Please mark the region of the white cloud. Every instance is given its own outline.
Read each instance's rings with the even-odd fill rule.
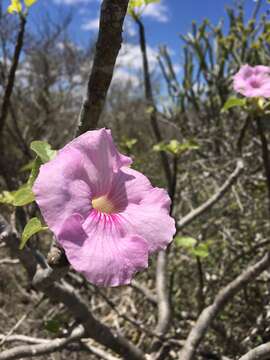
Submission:
[[[131,17],[127,16],[129,17],[126,17],[124,24],[124,32],[126,32],[126,34],[133,37],[134,36],[137,34],[137,30],[134,22],[131,18]]]
[[[164,23],[169,21],[169,12],[168,7],[163,3],[165,2],[161,2],[159,3],[153,3],[147,6],[146,7],[143,13],[143,15],[154,19],[159,22],[163,22]]]
[[[91,19],[83,24],[81,28],[83,29],[81,30],[96,32],[99,30],[99,16],[98,16],[95,18]],[[124,24],[124,31],[127,35],[131,36],[135,36],[137,34],[137,30],[133,20],[130,17],[126,17]]]
[[[143,16],[154,19],[159,22],[163,22],[164,23],[169,21],[169,11],[167,7],[162,0],[160,3],[153,3],[145,7],[143,12]],[[124,24],[124,30],[128,36],[135,36],[137,32],[136,27],[134,22],[130,16],[126,16]],[[84,30],[89,31],[97,32],[99,28],[99,17],[91,19],[83,24],[81,28]],[[82,2],[99,1],[101,0],[53,0],[59,2],[64,2],[67,4],[73,4],[77,2]]]
[[[99,17],[94,19],[93,19],[82,25],[82,29],[85,30],[90,31],[94,31],[94,32],[98,31],[99,27]]]
[[[133,74],[127,70],[122,68],[118,68],[114,73],[112,82],[112,86],[117,85],[124,86],[128,84],[131,84],[134,88],[138,87],[140,83],[139,78],[137,75]]]
[[[113,84],[123,85],[124,87],[128,82],[135,88],[139,86],[141,82],[142,67],[142,63],[141,50],[139,45],[128,43],[124,43],[121,48],[119,55],[117,59],[116,65],[113,77]],[[155,68],[157,63],[157,59],[156,57],[157,53],[155,49],[149,46],[147,48],[149,65],[151,73]]]
[[[139,45],[127,43],[124,43],[121,48],[117,61],[116,65],[134,70],[141,70],[142,68],[142,63],[141,50]],[[150,70],[152,70],[154,65],[156,65],[157,61],[157,51],[153,48],[149,46],[147,48],[148,59],[150,68]]]

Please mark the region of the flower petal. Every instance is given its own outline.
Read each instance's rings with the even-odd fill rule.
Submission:
[[[168,194],[164,189],[160,188],[152,188],[141,201],[140,204],[154,205],[154,206],[162,208],[168,211],[169,212],[170,210],[171,200]]]
[[[46,222],[56,235],[61,227],[63,222],[73,214],[78,213],[85,218],[89,213],[91,209],[91,193],[88,183],[88,176],[84,169],[81,157],[79,153],[70,149],[64,154],[60,153],[51,161],[41,166],[39,175],[34,184],[33,189],[36,201],[40,208],[43,216]]]
[[[78,217],[67,220],[59,234],[58,239],[65,250],[66,255],[70,263],[75,270],[81,272],[90,282],[99,286],[117,286],[130,283],[133,276],[136,272],[148,266],[148,244],[144,239],[136,235],[129,235],[123,231],[117,215],[108,215],[99,213],[93,210],[86,222],[83,225]],[[73,221],[77,221],[76,225]]]
[[[122,212],[118,215],[121,217],[121,222],[124,226],[126,231],[140,236],[145,239],[148,243],[150,253],[164,249],[165,249],[172,240],[174,235],[176,231],[174,219],[169,215],[167,211],[155,203],[150,205],[142,203],[138,205],[131,204]]]
[[[123,166],[131,165],[132,160],[129,158],[119,153],[114,144],[110,131],[102,128],[101,130],[89,131],[78,137],[64,147],[60,152],[65,152],[70,149],[76,149],[81,155],[91,183],[91,190],[93,194],[93,197],[98,197],[108,193],[110,190],[114,173],[118,171]]]
[[[121,210],[125,209],[128,203],[133,203],[138,204],[149,192],[152,188],[151,184],[147,177],[137,171],[127,167],[124,167],[116,173],[115,172],[114,176],[110,192],[109,191],[108,197],[115,205],[117,209]]]

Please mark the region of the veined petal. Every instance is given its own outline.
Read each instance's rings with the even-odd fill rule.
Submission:
[[[129,158],[119,153],[114,144],[110,131],[102,128],[101,130],[89,131],[78,137],[64,147],[61,152],[65,152],[71,149],[75,149],[79,152],[83,159],[84,165],[89,177],[91,185],[91,190],[93,194],[93,197],[98,197],[104,195],[110,191],[114,173],[118,171],[123,166],[131,164],[132,160]]]
[[[86,222],[82,223],[79,217],[73,217],[66,220],[58,236],[58,240],[65,250],[66,255],[70,263],[75,270],[82,273],[90,282],[99,286],[117,286],[130,283],[133,276],[136,272],[148,266],[148,242],[139,236],[126,233],[122,228],[121,223],[116,215],[106,215],[93,210]]]
[[[147,195],[152,188],[150,181],[141,173],[128,167],[124,167],[120,170],[114,174],[113,180],[110,191],[107,197],[114,203],[116,208],[120,210],[124,210],[126,206],[130,203],[139,204],[142,199],[147,196]]]
[[[149,248],[150,253],[164,249],[165,249],[172,240],[174,235],[176,231],[175,224],[175,220],[170,216],[166,210],[162,208],[155,204],[148,205],[148,204],[141,203],[140,205],[130,204],[124,211],[119,214],[119,217],[121,217],[121,222],[127,232],[132,233],[138,235],[147,240]]]
[[[155,207],[159,207],[164,209],[168,211],[169,212],[170,211],[171,201],[171,200],[168,194],[164,189],[160,188],[151,188],[151,190],[147,192],[146,196],[144,197],[140,203],[141,204],[150,205],[154,205]]]
[[[56,235],[61,227],[63,222],[76,212],[85,218],[89,213],[91,209],[91,191],[88,182],[88,177],[83,164],[82,159],[79,153],[71,149],[70,149],[64,154],[60,153],[51,161],[41,166],[39,175],[34,184],[33,189],[36,201],[40,208],[43,216],[46,222]]]

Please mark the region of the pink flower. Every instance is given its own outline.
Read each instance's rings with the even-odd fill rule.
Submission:
[[[248,65],[244,65],[234,77],[233,87],[235,91],[238,92],[247,97],[259,97],[270,98],[270,67],[266,66],[259,65],[259,66],[252,67]]]
[[[45,220],[63,248],[70,263],[76,271],[83,273],[90,282],[100,286],[116,286],[130,283],[132,276],[138,271],[148,267],[148,255],[158,250],[165,249],[172,239],[175,232],[175,222],[169,214],[170,200],[166,192],[162,189],[152,187],[148,179],[141,173],[128,167],[132,163],[131,159],[119,153],[114,144],[109,130],[102,129],[88,132],[75,139],[60,150],[55,158],[41,167],[40,172],[33,189],[38,204]]]

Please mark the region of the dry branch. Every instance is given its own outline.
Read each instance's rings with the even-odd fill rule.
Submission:
[[[245,270],[234,280],[230,283],[224,288],[220,290],[213,303],[209,306],[203,310],[194,326],[190,332],[184,346],[179,355],[179,360],[192,360],[199,345],[214,320],[217,316],[232,299],[235,295],[237,293],[269,267],[270,263],[270,256],[268,252],[263,258],[254,265],[249,267]]]
[[[251,350],[240,358],[239,360],[268,360],[270,357],[270,343],[265,343],[267,344],[263,344]]]
[[[198,217],[208,210],[212,208],[226,193],[236,181],[242,172],[244,168],[244,165],[242,160],[238,160],[236,168],[226,181],[218,190],[213,196],[200,206],[192,211],[186,215],[180,220],[179,220],[177,224],[177,229],[181,231],[184,227],[188,225]]]
[[[60,350],[64,348],[68,343],[76,341],[82,338],[85,332],[83,327],[79,326],[73,330],[69,336],[62,338],[54,339],[48,342],[40,344],[34,345],[21,345],[8,350],[6,350],[0,353],[0,360],[6,360],[19,359],[28,357],[39,356],[52,353]]]

